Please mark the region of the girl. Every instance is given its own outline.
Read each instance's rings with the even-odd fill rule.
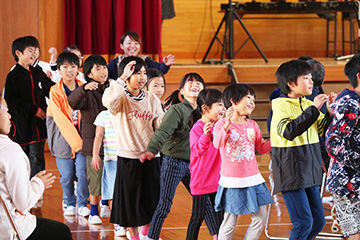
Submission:
[[[197,107],[191,114],[189,120],[189,124],[192,128],[190,132],[190,147],[191,151],[190,156],[190,164],[189,166],[191,175],[190,184],[191,193],[193,196],[193,200],[192,215],[188,227],[186,240],[197,239],[200,227],[205,215],[207,199],[210,198],[212,205],[214,205],[216,192],[218,188],[218,183],[220,176],[220,168],[221,160],[219,150],[213,146],[212,139],[213,126],[215,122],[222,118],[224,111],[221,92],[215,89],[204,89],[199,94],[196,101],[197,103]],[[223,212],[221,210],[217,215],[218,225],[221,224]]]
[[[71,107],[80,111],[82,115],[81,123],[82,129],[81,134],[83,139],[82,152],[86,157],[87,169],[87,177],[89,182],[89,186],[91,210],[89,220],[89,224],[102,224],[100,217],[105,218],[110,218],[110,211],[107,200],[103,200],[100,204],[101,211],[99,215],[99,205],[101,193],[101,181],[103,168],[102,159],[92,156],[93,150],[93,145],[96,127],[93,123],[96,117],[101,111],[106,110],[102,103],[102,96],[105,90],[109,85],[108,76],[108,72],[105,59],[99,55],[92,55],[86,59],[83,70],[87,83],[75,90],[72,94],[68,96],[68,100]],[[103,157],[103,148],[101,146],[99,155]]]
[[[32,239],[49,239],[70,240],[72,237],[69,227],[62,223],[48,219],[42,218],[38,218],[27,210],[36,204],[43,194],[45,189],[51,188],[55,180],[55,176],[42,170],[29,180],[30,176],[30,163],[28,158],[19,145],[11,140],[7,135],[9,134],[11,125],[10,120],[11,116],[8,112],[7,104],[0,94],[0,187],[0,195],[6,203],[10,213],[18,228],[22,239],[34,240]],[[14,236],[12,236],[13,228],[9,221],[7,221],[4,207],[1,206],[0,215],[1,213],[0,235],[0,239],[13,239]],[[16,239],[20,239],[17,235]]]
[[[163,95],[164,95],[166,88],[166,84],[164,76],[162,72],[154,68],[149,68],[147,74],[148,80],[145,86],[147,91],[154,93],[160,100]]]
[[[67,97],[77,88],[82,85],[82,82],[75,78],[78,71],[79,61],[76,55],[72,53],[61,53],[57,61],[58,70],[63,77],[60,82],[53,86],[50,91],[50,98],[47,110],[47,117],[46,122],[49,148],[53,156],[56,157],[56,161],[61,177],[60,181],[63,191],[63,203],[67,205],[64,209],[64,215],[68,216],[75,215],[77,201],[78,205],[78,209],[79,215],[85,217],[89,215],[90,211],[86,206],[89,195],[88,184],[86,173],[86,158],[82,153],[81,149],[83,141],[79,133],[81,116],[80,112],[71,108],[68,102]],[[76,175],[78,182],[76,191],[77,195],[74,194],[74,179]]]
[[[150,229],[147,236],[152,239],[158,239],[164,221],[170,210],[176,189],[181,180],[189,191],[190,175],[189,165],[190,159],[189,134],[190,130],[188,123],[188,119],[191,113],[196,107],[196,99],[200,91],[204,89],[205,85],[201,76],[196,73],[189,73],[184,76],[181,82],[178,90],[174,91],[167,99],[167,105],[172,104],[162,120],[161,125],[156,131],[153,137],[147,147],[147,151],[142,154],[140,160],[152,159],[157,152],[161,151],[164,155],[161,170],[161,184],[160,199],[155,212],[152,218]],[[217,228],[214,214],[210,211],[212,208],[209,200],[207,210],[205,217],[206,222],[212,236],[217,234]],[[179,93],[183,96],[183,102],[180,104]]]
[[[151,139],[159,123],[158,119],[163,113],[161,102],[153,93],[142,90],[147,80],[146,72],[147,68],[145,61],[137,57],[127,57],[119,64],[119,72],[121,77],[117,80],[111,82],[110,87],[105,90],[103,98],[103,103],[113,115],[112,120],[116,135],[117,165],[117,170],[110,221],[128,228],[132,240],[134,239],[138,240],[139,236],[137,232],[137,227],[149,224],[159,198],[160,186],[160,158],[156,158],[151,161],[139,162],[140,154],[146,150],[146,147]]]
[[[109,78],[116,80],[120,75],[118,72],[118,68],[120,63],[125,57],[134,56],[142,58],[146,63],[148,68],[155,68],[159,70],[165,74],[169,71],[170,67],[175,61],[175,57],[171,54],[164,57],[162,63],[159,63],[153,60],[148,56],[140,54],[141,50],[142,41],[140,36],[134,31],[128,31],[130,32],[125,32],[121,38],[120,43],[120,48],[123,50],[124,54],[120,55],[114,59],[110,61],[108,65],[109,73]]]
[[[247,118],[255,108],[254,98],[255,94],[251,88],[244,84],[235,84],[226,88],[223,93],[224,104],[227,109],[226,118],[219,121],[215,124],[214,133],[214,146],[219,149],[222,159],[219,186],[215,201],[215,211],[225,210],[224,219],[220,227],[219,234],[219,239],[224,240],[232,239],[236,224],[238,215],[251,214],[252,220],[245,235],[244,239],[248,240],[258,239],[265,224],[266,216],[266,205],[273,202],[272,198],[263,178],[260,173],[256,162],[255,149],[263,154],[270,151],[270,141],[265,142],[262,137],[262,134],[256,122]]]

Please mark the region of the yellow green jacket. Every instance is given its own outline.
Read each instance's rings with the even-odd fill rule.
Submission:
[[[314,186],[321,184],[322,172],[322,159],[319,141],[319,135],[323,136],[330,122],[330,115],[326,114],[326,118],[313,104],[314,103],[304,97],[296,99],[289,98],[285,95],[281,95],[278,99],[273,100],[272,105],[273,115],[271,123],[271,132],[270,130],[272,153],[272,164],[274,180],[274,193],[285,191],[297,190]]]

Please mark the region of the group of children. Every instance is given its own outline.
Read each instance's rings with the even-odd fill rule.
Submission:
[[[359,210],[358,123],[360,64],[360,56],[355,55],[345,67],[345,71],[354,89],[344,91],[336,98],[335,94],[318,94],[312,101],[304,98],[313,93],[312,68],[308,63],[299,59],[283,63],[275,74],[282,95],[272,101],[273,116],[271,122],[270,141],[264,141],[258,125],[248,117],[255,108],[255,92],[246,84],[234,84],[227,87],[222,93],[215,89],[207,89],[203,78],[197,73],[188,73],[183,77],[178,90],[169,96],[164,105],[160,100],[165,91],[165,79],[163,74],[175,60],[171,54],[160,64],[140,55],[141,39],[134,31],[123,36],[120,43],[125,55],[115,59],[107,66],[105,59],[98,55],[89,56],[84,63],[83,70],[84,81],[78,80],[81,54],[65,50],[57,59],[57,72],[62,77],[56,84],[49,79],[41,68],[32,66],[37,58],[36,49],[40,47],[29,37],[15,39],[12,48],[14,58],[18,63],[8,76],[5,87],[5,97],[12,119],[12,128],[2,127],[0,137],[8,134],[15,141],[20,144],[30,160],[32,181],[45,178],[38,171],[44,169],[43,150],[45,140],[48,135],[49,148],[56,161],[61,177],[63,196],[64,215],[75,215],[77,203],[79,216],[89,216],[89,224],[102,224],[101,217],[108,218],[115,224],[115,236],[124,236],[126,227],[131,239],[159,239],[162,226],[170,210],[177,186],[181,181],[193,197],[192,213],[187,231],[187,239],[197,239],[203,219],[214,239],[232,239],[236,226],[238,215],[251,214],[251,222],[243,239],[258,239],[264,227],[266,218],[266,205],[274,201],[258,168],[255,155],[256,151],[262,154],[272,151],[272,164],[274,180],[274,193],[282,193],[293,226],[289,239],[313,239],[326,225],[319,188],[323,169],[319,137],[324,135],[330,124],[326,139],[326,146],[331,159],[328,176],[327,189],[333,194],[338,215],[345,236],[359,237],[360,223],[358,214],[347,210],[355,207]],[[333,106],[324,113],[320,111],[324,105]],[[48,186],[51,182],[48,175],[43,185]],[[2,110],[1,117],[8,118],[7,112]],[[0,108],[7,108],[4,100]],[[45,96],[50,99],[47,107]],[[14,210],[24,209],[15,205]],[[91,208],[87,208],[89,196]],[[159,69],[148,69],[149,65]],[[32,232],[26,229],[27,236]]]

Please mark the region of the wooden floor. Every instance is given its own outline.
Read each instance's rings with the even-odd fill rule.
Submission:
[[[69,226],[73,234],[73,239],[114,239],[113,226],[108,219],[104,219],[104,224],[100,226],[88,225],[87,218],[77,217],[64,217],[62,210],[62,191],[59,180],[60,175],[57,169],[55,160],[48,151],[46,154],[46,169],[57,176],[56,182],[53,187],[45,192],[43,200],[38,205],[39,207],[32,210],[37,216],[53,219],[63,222]],[[233,61],[235,69],[239,79],[245,82],[262,82],[266,83],[262,90],[261,83],[256,91],[259,98],[267,98],[272,89],[276,87],[268,84],[275,84],[276,80],[274,74],[278,65],[290,59],[269,59],[269,63],[265,64],[262,59],[239,59]],[[188,222],[191,214],[192,201],[191,197],[184,187],[180,184],[177,190],[171,211],[163,226],[161,237],[164,240],[180,240],[185,239]],[[177,60],[177,64],[173,66],[166,76],[167,82],[167,92],[165,96],[169,95],[172,88],[176,89],[181,77],[188,72],[199,72],[204,78],[207,83],[228,84],[230,80],[227,74],[227,69],[226,65],[207,64],[197,64],[192,60]],[[291,225],[284,202],[281,196],[274,196],[276,203],[273,205],[269,228],[269,234],[274,237],[287,237],[291,229]],[[344,61],[337,61],[329,58],[327,59],[319,59],[324,65],[326,70],[325,87],[326,91],[339,91],[345,87],[341,83],[347,81],[343,73]],[[260,170],[270,189],[270,180],[271,173],[268,168],[270,159],[269,153],[258,157],[257,158]],[[246,215],[239,217],[234,239],[242,239],[250,222],[250,216]],[[199,240],[212,239],[204,224],[200,231]],[[324,205],[325,215],[329,216],[332,203],[328,201],[324,201]],[[332,223],[331,216],[327,221],[324,231],[330,233]],[[258,103],[257,108],[267,116],[268,109],[262,108]],[[259,239],[268,239],[263,231]],[[326,84],[328,80],[334,84]],[[327,237],[322,239],[331,239]]]
[[[109,219],[104,219],[104,224],[99,226],[89,225],[87,219],[79,216],[71,217],[67,217],[63,216],[62,207],[62,191],[59,180],[60,175],[57,169],[55,160],[48,151],[46,152],[46,170],[53,173],[57,178],[53,188],[48,190],[44,193],[44,197],[42,201],[38,203],[38,207],[33,209],[32,212],[39,217],[50,218],[67,224],[70,228],[74,239],[127,239],[125,238],[114,238],[113,225],[109,223]],[[164,240],[181,240],[185,239],[187,227],[191,212],[191,205],[192,201],[191,197],[184,187],[180,184],[177,190],[171,211],[163,226],[161,237]],[[287,237],[291,229],[291,225],[284,202],[281,196],[274,196],[275,204],[273,204],[269,230],[270,235],[276,237]],[[263,176],[266,180],[268,186],[270,189],[270,183],[269,178],[271,174],[268,167],[270,158],[269,154],[257,156],[259,167]],[[239,217],[234,237],[234,239],[243,239],[245,233],[250,221],[250,217],[246,215]],[[204,224],[200,231],[199,240],[211,240],[212,238]],[[324,205],[325,215],[329,216],[332,203],[324,200]],[[323,232],[330,232],[332,222],[331,219],[326,219],[327,224]],[[268,239],[263,231],[259,239]],[[330,239],[326,237],[323,239]]]

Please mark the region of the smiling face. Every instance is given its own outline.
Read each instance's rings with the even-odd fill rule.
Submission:
[[[120,46],[121,48],[124,52],[125,57],[132,56],[138,56],[140,51],[141,46],[139,42],[132,39],[128,36],[126,36],[122,45],[121,43]]]
[[[88,73],[88,77],[92,79],[97,82],[102,83],[106,82],[106,81],[108,77],[108,69],[106,65],[104,65],[94,64],[89,74]]]
[[[0,99],[0,134],[2,134],[6,135],[10,132],[11,124],[10,120],[11,116],[8,112],[8,110],[7,105],[5,101],[1,96]]]
[[[235,110],[235,114],[238,116],[245,116],[250,115],[255,108],[255,99],[253,95],[247,94],[249,95],[244,96],[237,104],[233,103],[234,108]]]
[[[309,74],[302,75],[297,78],[297,82],[296,84],[293,82],[289,82],[287,83],[291,91],[288,95],[293,98],[298,98],[306,95],[310,95],[312,94],[313,86],[312,76],[311,73]]]
[[[151,79],[151,81],[148,86],[148,91],[154,93],[160,99],[163,95],[165,91],[165,86],[164,79],[161,77],[155,77]]]
[[[180,89],[180,94],[184,96],[185,100],[187,98],[197,98],[198,95],[200,91],[204,89],[204,84],[191,78],[187,80],[183,87],[183,88]]]
[[[59,72],[61,75],[63,79],[63,81],[68,82],[74,81],[78,73],[78,67],[76,64],[67,62],[65,62],[58,68]]]
[[[145,67],[143,66],[138,72],[133,74],[126,82],[127,84],[127,88],[134,96],[138,96],[139,92],[140,94],[140,89],[142,89],[144,87],[147,80],[147,75]]]
[[[23,52],[21,52],[18,50],[17,49],[16,54],[18,57],[19,58],[18,63],[22,66],[26,68],[28,68],[31,64],[32,66],[37,58],[37,54],[36,49],[35,47],[26,47]]]
[[[212,104],[210,109],[206,110],[207,118],[208,116],[209,121],[214,122],[215,122],[223,118],[225,113],[225,108],[223,102],[221,101],[222,102],[217,102]]]

